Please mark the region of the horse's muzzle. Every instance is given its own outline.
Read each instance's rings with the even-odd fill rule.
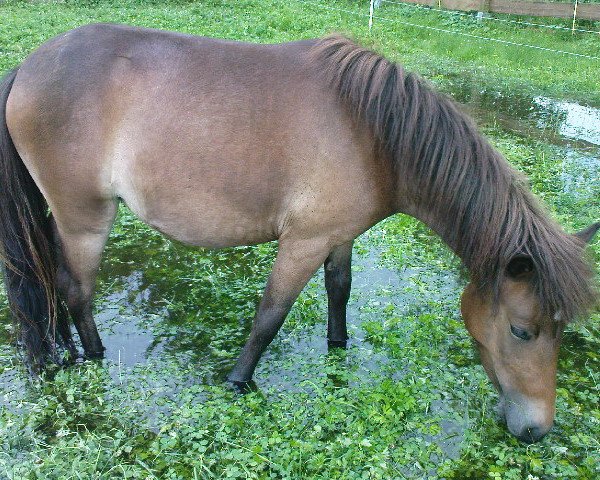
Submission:
[[[525,427],[520,433],[511,432],[517,438],[521,441],[528,444],[534,443],[539,441],[549,432],[550,428],[537,426],[533,426],[529,427]]]
[[[517,394],[512,396],[501,395],[501,399],[498,407],[498,413],[505,419],[508,430],[518,439],[523,442],[530,444],[540,441],[552,428],[554,415],[554,407],[550,407],[539,401],[530,399],[521,395]]]

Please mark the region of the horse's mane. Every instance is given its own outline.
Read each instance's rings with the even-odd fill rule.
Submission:
[[[420,211],[446,242],[460,257],[476,285],[484,292],[498,299],[500,284],[510,261],[521,254],[532,258],[536,273],[531,280],[544,312],[553,316],[560,311],[561,320],[569,321],[585,313],[594,304],[596,295],[593,283],[593,273],[585,258],[583,242],[563,231],[539,205],[524,180],[477,130],[472,121],[458,109],[451,99],[434,91],[432,87],[415,74],[407,72],[400,66],[342,36],[334,35],[323,39],[314,46],[310,54],[312,60],[335,88],[354,116],[371,129],[384,156],[389,158],[399,179],[401,191],[407,192]]]

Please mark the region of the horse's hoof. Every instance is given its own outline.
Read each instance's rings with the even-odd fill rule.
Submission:
[[[328,349],[337,348],[346,349],[347,347],[347,340],[332,340],[328,339],[327,343],[328,347]]]
[[[258,387],[254,381],[255,380],[245,381],[241,381],[229,380],[235,392],[239,394],[245,394],[258,391]]]

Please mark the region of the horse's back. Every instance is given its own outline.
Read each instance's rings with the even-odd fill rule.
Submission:
[[[288,225],[308,211],[318,212],[312,223],[319,229],[337,215],[345,224],[352,209],[372,193],[373,174],[367,158],[373,151],[336,96],[307,65],[307,54],[314,40],[277,45],[261,45],[219,40],[176,33],[112,25],[91,25],[68,32],[46,43],[22,64],[8,106],[9,129],[29,169],[54,210],[66,217],[81,217],[81,211],[120,197],[144,220],[171,236],[187,243],[216,246],[255,243],[278,238]],[[340,176],[354,189],[333,205],[328,200],[341,196]],[[358,223],[357,231],[369,226]]]

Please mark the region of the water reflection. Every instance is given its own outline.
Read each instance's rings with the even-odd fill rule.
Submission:
[[[116,243],[109,243],[100,278],[105,293],[98,296],[96,317],[100,333],[107,350],[106,359],[111,363],[129,367],[152,358],[156,360],[166,355],[180,363],[183,368],[191,364],[199,365],[198,372],[204,382],[217,383],[233,365],[234,356],[248,332],[251,314],[258,300],[260,291],[252,287],[255,283],[247,281],[248,277],[271,265],[271,257],[250,248],[229,249],[225,251],[197,251],[173,244],[150,233],[152,239],[144,248]],[[115,270],[119,275],[114,279]]]
[[[555,123],[557,132],[564,137],[587,142],[595,145],[600,146],[600,109],[585,106],[575,103],[555,100],[545,97],[534,97],[533,102],[539,109],[535,109],[538,113],[537,118],[540,128],[546,128],[548,124],[554,120],[559,119],[559,121]]]
[[[579,147],[600,146],[600,108],[530,94],[525,91],[500,91],[495,88],[482,85],[467,76],[448,76],[446,81],[442,83],[441,88],[466,107],[468,111],[482,123],[497,124],[508,130],[561,145],[575,141]]]

